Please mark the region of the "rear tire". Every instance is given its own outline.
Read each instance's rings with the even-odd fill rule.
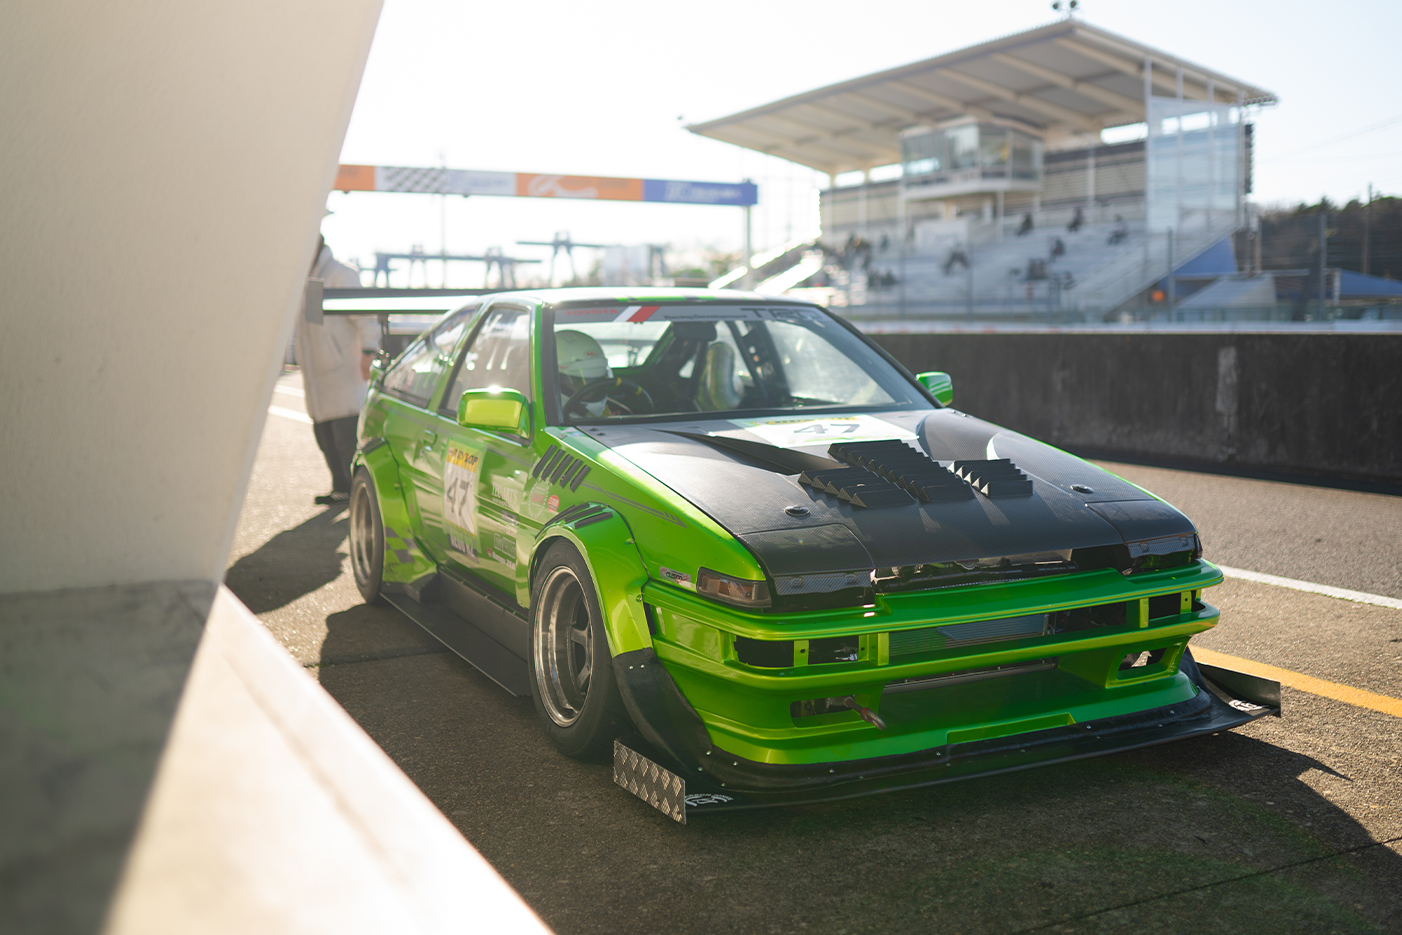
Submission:
[[[374,485],[368,471],[363,467],[357,470],[352,481],[349,504],[349,549],[353,573],[358,590],[367,605],[384,603],[381,593],[384,565],[385,542],[383,522]]]
[[[595,758],[607,753],[615,734],[612,711],[622,710],[607,638],[592,576],[582,556],[572,544],[560,539],[548,547],[534,577],[532,591],[532,622],[530,667],[532,700],[549,739],[560,752],[575,758]]]

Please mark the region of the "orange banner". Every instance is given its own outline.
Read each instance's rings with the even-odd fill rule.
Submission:
[[[375,191],[376,167],[360,165],[339,165],[333,189],[341,191]]]
[[[643,200],[643,180],[637,179],[517,173],[516,182],[516,195],[530,197],[550,197],[639,201]]]

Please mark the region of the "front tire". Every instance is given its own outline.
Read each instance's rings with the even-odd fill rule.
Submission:
[[[368,471],[362,467],[356,473],[352,481],[349,505],[349,547],[352,569],[357,587],[366,604],[382,604],[383,600],[381,594],[384,566],[385,543],[383,522],[374,485]]]
[[[574,758],[594,758],[606,753],[614,737],[612,711],[621,708],[607,638],[592,577],[581,555],[569,542],[561,540],[549,546],[536,572],[532,588],[531,691],[535,707],[549,738],[559,751]]]

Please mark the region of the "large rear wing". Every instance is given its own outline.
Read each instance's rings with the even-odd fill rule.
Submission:
[[[394,357],[413,338],[429,328],[446,313],[462,307],[478,297],[501,291],[492,289],[406,289],[384,288],[326,288],[322,280],[308,278],[304,298],[303,315],[308,322],[320,323],[325,316],[375,315],[381,325],[382,349]]]

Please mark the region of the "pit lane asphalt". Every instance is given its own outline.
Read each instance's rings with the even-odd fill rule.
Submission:
[[[1286,688],[1285,715],[1214,736],[1023,773],[847,802],[702,818],[680,827],[613,784],[609,764],[573,762],[556,754],[544,739],[529,701],[511,698],[392,609],[361,604],[346,559],[346,513],[311,504],[329,480],[308,424],[269,414],[236,537],[227,580],[230,586],[557,932],[1273,932],[1402,932],[1402,719]],[[1200,525],[1209,559],[1234,567],[1402,598],[1402,497],[1125,465],[1105,465],[1181,507]],[[1197,645],[1397,698],[1402,697],[1402,611],[1231,579],[1206,598],[1222,610],[1222,625],[1193,641]],[[273,405],[301,411],[301,397],[278,392]]]

